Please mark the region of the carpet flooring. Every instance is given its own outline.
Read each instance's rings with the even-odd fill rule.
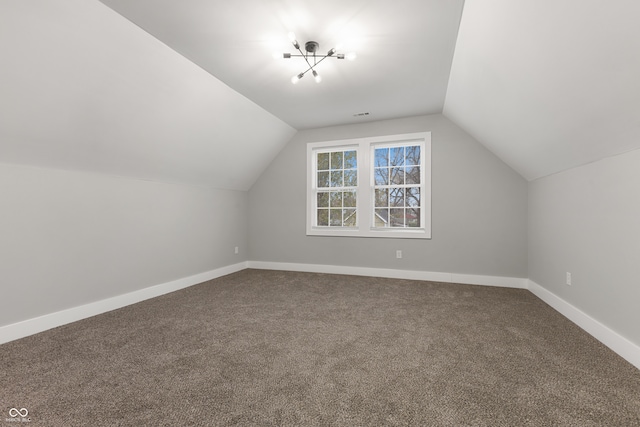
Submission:
[[[351,276],[273,271],[246,270],[215,280],[5,344],[0,346],[0,425],[25,425],[10,416],[25,407],[32,426],[557,426],[640,426],[640,372],[526,290]]]

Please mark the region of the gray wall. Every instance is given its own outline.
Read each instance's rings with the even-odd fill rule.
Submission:
[[[246,260],[248,192],[203,189],[94,174],[53,170],[0,164],[0,280],[2,284],[1,326],[167,282]],[[234,246],[240,246],[240,255],[234,255]]]
[[[640,346],[640,150],[638,150],[533,181],[529,185],[529,276],[532,280],[633,342]],[[565,285],[566,272],[572,273],[572,286]]]
[[[250,259],[256,261],[341,265],[527,278],[527,184],[524,179],[449,120],[440,114],[384,121],[299,131],[249,191],[249,231]],[[432,240],[305,236],[306,191],[306,143],[330,140],[413,132],[432,131]],[[396,249],[403,250],[403,259],[395,259]]]

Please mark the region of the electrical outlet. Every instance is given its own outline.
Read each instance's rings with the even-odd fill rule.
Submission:
[[[402,251],[400,250],[396,250],[396,257],[397,259],[401,259],[402,257]]]
[[[236,246],[234,249],[234,253],[237,254],[239,253],[239,247]]]
[[[570,272],[566,272],[566,285],[571,286],[572,284],[572,277]]]

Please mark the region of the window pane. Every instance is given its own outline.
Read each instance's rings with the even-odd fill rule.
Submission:
[[[404,164],[404,147],[395,147],[390,149],[390,166],[403,166]]]
[[[329,153],[318,153],[317,158],[317,170],[329,170]]]
[[[332,192],[330,196],[330,207],[342,207],[342,192]]]
[[[380,209],[376,208],[374,214],[374,226],[377,227],[388,227],[389,211],[388,209]]]
[[[357,164],[357,149],[342,151],[336,151],[316,154],[317,180],[317,186],[319,190],[316,194],[316,225],[334,227],[356,227],[357,191],[354,189],[358,187]],[[352,187],[352,191],[336,191],[345,187]],[[333,191],[321,191],[330,187]]]
[[[347,169],[356,169],[357,167],[357,158],[356,151],[346,151],[344,154],[344,168]]]
[[[404,227],[404,209],[402,208],[396,208],[394,209],[390,209],[390,223],[391,227]]]
[[[333,187],[342,187],[343,185],[343,171],[339,170],[341,171],[332,171],[330,172],[331,178],[330,186]]]
[[[332,152],[331,155],[331,164],[330,166],[331,170],[343,169],[343,152]]]
[[[376,186],[383,185],[388,185],[389,183],[389,177],[388,179],[389,169],[387,168],[375,168],[374,173],[374,183]]]
[[[391,171],[391,184],[394,185],[402,185],[405,183],[404,180],[404,172],[405,174],[404,168],[392,168]]]
[[[420,189],[421,188],[417,187],[406,188],[406,206],[411,207],[420,207]]]
[[[355,170],[346,170],[344,173],[344,186],[347,187],[353,187],[357,186],[357,171]]]
[[[318,209],[317,214],[317,225],[320,226],[327,226],[329,225],[328,221],[329,217],[328,213],[328,209]]]
[[[386,188],[382,189],[376,189],[375,192],[375,207],[387,207],[389,204],[388,190],[389,189]]]
[[[416,184],[420,184],[420,168],[418,167],[410,167],[406,169],[406,183],[407,185]]]
[[[343,206],[346,207],[356,207],[356,192],[354,191],[350,191],[348,192],[344,192],[343,199]]]
[[[406,217],[407,227],[420,227],[420,209],[416,208],[408,208],[406,212]]]
[[[389,205],[393,207],[404,207],[405,203],[405,201],[404,188],[392,188],[390,191],[390,196]]]
[[[420,175],[421,149],[420,145],[407,145],[409,146],[381,147],[375,149],[374,167],[373,173],[374,185],[379,188],[374,189],[374,227],[394,227],[398,228],[411,227],[420,227],[419,209],[421,205],[421,179]],[[383,190],[382,186],[390,187]],[[381,209],[388,206],[387,210]]]
[[[330,226],[335,226],[339,227],[342,226],[342,209],[330,209]]]
[[[377,167],[384,167],[389,165],[389,149],[387,148],[378,148],[376,149],[375,150],[375,155],[374,166]]]
[[[406,149],[406,158],[405,156],[406,165],[420,165],[420,146],[407,146]]]
[[[347,209],[343,210],[343,225],[346,227],[355,227],[356,225],[356,210],[354,209]]]
[[[317,177],[317,184],[318,188],[324,188],[329,187],[329,176],[330,178],[329,172],[318,172]]]
[[[329,193],[325,192],[319,192],[317,195],[317,207],[319,208],[326,207],[324,208],[329,207]]]
[[[308,235],[380,237],[391,238],[431,238],[431,189],[425,186],[430,180],[431,141],[427,132],[411,134],[395,135],[348,140],[319,142],[307,144],[307,193],[308,197],[306,223]],[[364,158],[364,174],[358,175]]]

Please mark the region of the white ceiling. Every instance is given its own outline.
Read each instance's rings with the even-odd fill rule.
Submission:
[[[640,24],[640,3],[636,0],[517,0],[465,0],[446,0],[324,0],[313,3],[299,0],[101,0],[0,0],[0,161],[88,171],[219,188],[248,189],[297,129],[301,129],[442,112],[529,180],[640,147]],[[317,67],[324,80],[317,85],[309,75],[294,86],[288,79],[305,68],[301,59],[272,59],[272,53],[293,52],[286,32],[295,31],[301,44],[312,38],[320,43],[320,52],[342,42],[342,52],[355,51],[359,58],[353,62],[328,59]],[[366,117],[353,117],[359,112],[370,112]],[[232,161],[243,158],[241,169]]]
[[[247,190],[296,131],[290,126],[244,97],[99,2],[90,0],[0,0],[0,162],[94,172],[212,188]]]
[[[288,0],[244,0],[222,1],[199,0],[100,0],[237,91],[297,129],[301,129],[442,112],[462,7],[463,0],[324,0],[315,2]],[[297,53],[287,37],[290,31],[294,32],[301,45],[310,40],[318,41],[321,54],[338,45],[342,45],[339,52],[357,52],[357,61],[351,61],[329,58],[316,67],[324,81],[317,85],[310,74],[294,86],[289,79],[308,68],[302,58],[282,59],[282,52]],[[359,112],[370,112],[368,117],[353,117]]]
[[[531,180],[617,154],[640,148],[640,0],[547,0],[466,0],[444,110],[445,115],[462,127],[526,178]]]

